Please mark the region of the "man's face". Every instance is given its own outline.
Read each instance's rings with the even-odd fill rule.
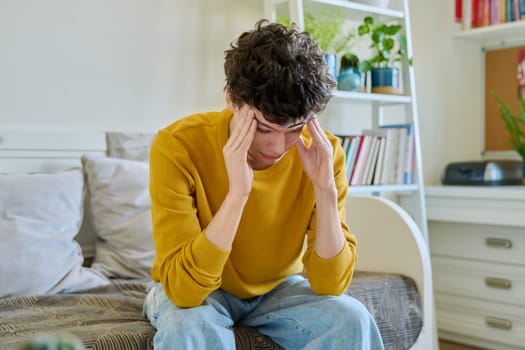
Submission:
[[[257,126],[254,139],[248,151],[248,159],[253,169],[257,170],[266,169],[279,161],[286,153],[298,140],[304,127],[308,121],[309,117],[301,119],[288,125],[284,126],[267,121],[260,112],[254,109],[257,122]]]

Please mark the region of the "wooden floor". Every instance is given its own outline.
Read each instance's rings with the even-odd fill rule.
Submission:
[[[443,340],[439,341],[440,350],[481,350],[481,349],[474,347],[461,344],[458,344]]]

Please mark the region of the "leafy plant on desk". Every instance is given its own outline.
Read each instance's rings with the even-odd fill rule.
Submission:
[[[514,114],[503,99],[502,99],[493,92],[492,93],[498,102],[500,109],[500,115],[504,122],[507,130],[510,136],[511,146],[521,157],[525,162],[525,100],[520,100],[519,104],[520,114]]]

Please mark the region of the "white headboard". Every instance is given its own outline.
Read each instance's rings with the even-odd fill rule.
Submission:
[[[80,155],[87,153],[106,154],[105,132],[73,132],[65,131],[61,132],[49,131],[10,131],[0,130],[0,173],[41,172],[46,172],[66,169],[75,166],[80,166]]]
[[[82,154],[106,154],[106,140],[104,132],[36,131],[26,131],[16,130],[10,131],[0,130],[0,173],[14,173],[51,172],[81,166],[80,158]],[[76,238],[82,247],[84,256],[89,257],[94,256],[95,242],[95,236],[93,227],[88,217],[84,215],[84,220],[79,234]],[[85,208],[89,208],[88,200],[85,200]]]

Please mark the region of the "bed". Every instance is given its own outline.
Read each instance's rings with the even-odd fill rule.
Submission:
[[[151,349],[155,330],[141,314],[151,261],[153,257],[147,188],[148,171],[147,156],[153,133],[136,133],[0,131],[0,266],[0,349],[15,349],[39,335],[68,334],[78,338],[86,349]],[[428,250],[416,225],[403,209],[387,199],[375,197],[350,197],[347,204],[348,221],[359,242],[359,260],[356,274],[347,293],[362,301],[377,321],[386,349],[438,349],[434,319],[431,272]],[[235,326],[237,349],[280,349],[270,339],[250,328]],[[60,235],[50,237],[54,225],[61,228]],[[28,222],[20,224],[25,215]]]

